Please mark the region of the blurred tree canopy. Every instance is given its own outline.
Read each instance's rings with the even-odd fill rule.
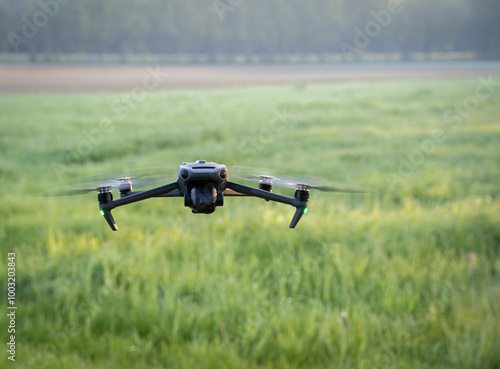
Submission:
[[[342,46],[359,51],[384,52],[474,51],[484,58],[500,58],[500,0],[241,0],[129,0],[113,1],[91,0],[0,0],[0,52],[122,53],[163,53],[224,54],[334,53],[343,52]]]

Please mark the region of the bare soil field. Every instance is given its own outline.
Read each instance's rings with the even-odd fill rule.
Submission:
[[[369,81],[384,80],[472,78],[489,75],[500,76],[500,62],[448,62],[363,64],[313,65],[224,65],[183,66],[161,65],[140,66],[120,65],[52,65],[30,64],[19,65],[9,64],[0,64],[0,93],[78,93],[131,90],[138,87],[161,89],[184,88],[209,88],[271,84],[290,84],[329,83],[351,81]]]

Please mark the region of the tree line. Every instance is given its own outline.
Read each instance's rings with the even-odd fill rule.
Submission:
[[[0,52],[100,53],[201,54],[304,54],[343,53],[346,57],[355,56],[363,52],[393,52],[474,51],[482,58],[500,58],[500,0],[240,0],[126,0],[116,1],[88,0],[0,0]]]

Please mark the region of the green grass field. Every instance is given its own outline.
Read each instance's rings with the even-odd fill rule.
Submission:
[[[500,83],[475,98],[479,80],[354,82],[328,85],[301,85],[193,90],[155,91],[126,98],[127,93],[64,95],[0,95],[0,193],[1,292],[0,337],[3,345],[0,368],[8,365],[7,255],[16,252],[16,368],[500,368],[500,119]],[[255,199],[226,198],[225,205],[209,216],[191,214],[180,199],[153,199],[113,211],[120,230],[112,233],[99,213],[95,194],[72,197],[46,197],[37,195],[97,173],[127,173],[135,168],[166,166],[165,174],[174,173],[181,162],[201,159],[226,164],[230,173],[235,166],[265,167],[279,173],[325,177],[333,181],[371,188],[373,193],[359,194],[312,193],[308,212],[294,231],[288,228],[294,208]]]

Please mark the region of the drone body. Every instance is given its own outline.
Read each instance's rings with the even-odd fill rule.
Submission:
[[[290,205],[296,208],[295,212],[289,227],[294,229],[307,209],[308,203],[311,188],[324,191],[341,192],[367,192],[362,189],[344,187],[330,184],[323,180],[286,177],[276,177],[268,175],[236,175],[236,177],[252,181],[257,181],[260,187],[256,188],[229,181],[228,171],[225,165],[199,160],[192,163],[182,163],[179,167],[176,181],[151,189],[143,191],[132,191],[132,177],[126,177],[78,186],[73,186],[57,192],[57,195],[86,193],[90,191],[97,190],[100,211],[113,231],[119,230],[112,214],[113,209],[150,198],[169,197],[179,197],[184,198],[184,205],[196,214],[212,214],[218,206],[224,206],[224,196],[240,196],[255,197]],[[294,196],[290,197],[272,192],[273,186],[295,188]],[[113,187],[119,189],[120,198],[114,200],[112,191]],[[139,180],[139,184],[150,184],[159,181],[143,180]]]
[[[283,195],[272,193],[272,176],[263,176],[259,183],[259,189],[229,181],[227,168],[223,165],[203,160],[199,160],[193,163],[182,163],[179,167],[177,181],[145,191],[133,191],[131,177],[121,178],[116,186],[105,185],[97,188],[100,211],[113,231],[119,230],[110,211],[118,207],[151,198],[160,197],[183,197],[185,206],[190,208],[193,213],[210,214],[214,212],[217,206],[223,206],[225,196],[250,196],[264,199],[268,201],[275,201],[294,206],[296,210],[289,228],[294,228],[307,210],[309,191],[306,185],[297,185],[294,197],[288,197]],[[120,191],[120,198],[115,200],[111,191],[112,187],[118,187]]]

